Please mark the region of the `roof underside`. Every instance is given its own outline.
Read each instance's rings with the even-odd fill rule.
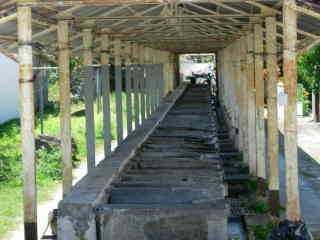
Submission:
[[[70,36],[73,53],[78,54],[82,49],[82,38],[81,32],[84,23],[95,21],[95,38],[96,50],[99,51],[100,35],[106,33],[113,37],[122,39],[124,41],[137,42],[158,49],[181,53],[202,52],[213,52],[225,47],[246,33],[252,27],[253,23],[262,22],[266,16],[276,14],[278,22],[277,27],[279,52],[282,47],[282,1],[265,0],[261,1],[227,0],[187,0],[169,1],[151,0],[147,1],[139,0],[130,1],[100,0],[66,1],[49,1],[30,1],[29,5],[32,6],[33,20],[33,40],[34,52],[39,53],[55,55],[57,48],[57,36],[56,32],[58,20],[62,18],[70,20],[71,26]],[[299,49],[303,49],[310,44],[320,41],[320,6],[313,1],[297,1],[299,14],[298,23],[298,30]],[[16,12],[17,7],[16,0],[0,0],[0,51],[10,55],[15,55],[17,51],[17,35]]]

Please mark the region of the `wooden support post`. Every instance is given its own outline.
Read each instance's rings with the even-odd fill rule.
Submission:
[[[24,216],[24,222],[25,240],[37,240],[37,201],[36,178],[35,144],[35,137],[34,124],[35,120],[34,107],[34,87],[32,65],[33,67],[32,42],[32,17],[31,8],[18,6],[17,11],[18,34],[19,46],[18,52],[19,56],[19,66],[20,78],[19,82],[20,88],[20,99],[21,143],[23,167],[23,194]]]
[[[149,118],[151,114],[150,100],[150,93],[151,89],[150,84],[151,79],[150,62],[150,48],[145,48],[144,53],[145,68],[146,72],[146,110],[147,118]]]
[[[122,142],[123,138],[123,125],[122,98],[122,71],[121,50],[121,41],[117,38],[114,42],[115,72],[115,81],[116,101],[116,106],[117,136],[117,141],[118,145]]]
[[[151,94],[150,98],[151,110],[152,113],[155,112],[156,108],[156,102],[155,98],[156,92],[156,76],[155,61],[156,61],[153,49],[150,49],[151,53],[151,57],[150,62],[152,75],[151,80],[151,89],[150,94]]]
[[[246,37],[242,37],[240,40],[240,47],[239,45],[240,51],[240,90],[242,97],[240,116],[242,129],[243,145],[243,158],[244,162],[249,163],[248,142],[248,94],[247,90],[248,90],[247,68],[247,44]],[[219,85],[220,87],[220,83],[219,81]],[[220,73],[219,76],[220,78]]]
[[[109,47],[110,45],[110,40],[108,35],[104,34],[101,37],[101,57],[100,61],[102,66],[102,77],[101,81],[102,85],[103,110],[103,120],[104,142],[104,153],[105,159],[110,158],[111,154],[111,143],[112,139],[111,134],[111,122],[110,99],[110,70],[109,66],[110,62],[110,55],[109,57],[110,51]]]
[[[127,118],[127,135],[131,134],[132,130],[132,70],[131,72],[132,65],[131,67],[132,61],[131,62],[132,54],[132,44],[130,43],[126,43],[126,48],[125,52],[126,52],[125,56],[126,74],[126,98]]]
[[[94,86],[91,86],[91,84],[95,84],[88,79],[85,87],[86,89],[85,103],[86,123],[86,135],[87,157],[87,168],[89,173],[95,166],[95,135],[94,112]],[[93,23],[90,22],[86,27],[83,31],[84,61],[83,59],[84,66],[88,66],[92,65],[93,58],[92,53],[93,40],[92,27]]]
[[[255,88],[254,65],[254,52],[253,33],[249,32],[247,36],[247,51],[248,49],[247,56],[247,70],[248,88],[247,93],[248,91],[248,145],[249,159],[249,163],[250,173],[255,176],[257,176],[257,169],[256,146],[256,107],[255,100],[256,102],[255,93]]]
[[[286,169],[286,214],[288,219],[292,221],[297,221],[301,219],[299,189],[298,166],[297,143],[297,126],[296,111],[297,71],[296,49],[297,39],[297,14],[295,10],[296,4],[296,0],[283,0],[283,16],[284,52],[283,59],[284,89],[287,96],[287,101],[285,107],[285,119],[284,123],[285,125],[284,130]]]
[[[134,98],[134,114],[135,128],[136,130],[139,126],[140,122],[140,107],[139,88],[139,83],[138,64],[138,53],[139,55],[138,49],[138,45],[135,43],[133,46],[134,65],[133,74],[133,80]]]
[[[255,55],[255,78],[256,100],[256,131],[257,153],[257,175],[261,183],[261,187],[260,190],[263,191],[262,187],[266,179],[266,158],[265,141],[266,137],[265,132],[264,109],[264,71],[263,56],[264,52],[263,41],[263,30],[261,24],[254,24],[254,37],[255,41],[254,45]]]
[[[58,35],[58,39],[59,55],[58,59],[59,65],[59,81],[60,103],[60,122],[61,150],[63,166],[63,194],[64,196],[71,191],[72,185],[72,155],[71,132],[71,105],[70,82],[70,61],[69,38],[69,25],[68,21],[59,21],[57,31]]]
[[[140,89],[141,116],[141,121],[142,123],[145,121],[146,117],[146,80],[144,75],[145,71],[145,68],[146,64],[144,60],[144,53],[145,49],[141,44],[139,47],[139,57],[138,55],[140,65],[139,70]]]
[[[269,179],[269,197],[272,214],[276,216],[279,204],[279,164],[278,160],[279,158],[278,154],[279,148],[278,128],[277,99],[277,81],[278,77],[277,66],[277,58],[276,19],[275,17],[266,17],[266,35],[267,71],[268,73],[267,78],[268,84],[267,93],[268,97],[267,101],[268,107],[268,118],[267,122],[268,126],[268,148],[268,163],[269,169],[268,173]]]

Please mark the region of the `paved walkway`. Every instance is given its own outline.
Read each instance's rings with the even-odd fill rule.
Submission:
[[[307,117],[305,118],[298,118],[298,143],[299,169],[300,191],[300,199],[303,219],[307,222],[309,229],[318,236],[320,232],[320,146],[320,123],[314,123],[311,118]],[[281,175],[281,200],[283,204],[285,201],[285,191],[284,187],[285,181],[284,168],[285,164],[283,151],[281,151],[280,163]]]

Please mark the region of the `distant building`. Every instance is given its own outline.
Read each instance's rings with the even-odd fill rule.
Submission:
[[[11,119],[19,117],[19,74],[18,63],[6,56],[0,53],[0,124]]]

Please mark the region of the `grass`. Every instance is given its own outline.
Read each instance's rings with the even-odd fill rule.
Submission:
[[[0,125],[0,240],[4,237],[8,231],[13,230],[18,223],[22,221],[22,185],[21,178],[22,168],[20,146],[20,125],[18,120],[12,120],[8,122]],[[53,150],[41,149],[37,151],[37,172],[38,194],[38,201],[41,202],[48,199],[61,181],[61,161],[59,149],[51,149]],[[73,116],[71,120],[72,124],[72,135],[77,145],[79,159],[84,159],[86,155],[85,126],[85,116],[81,115],[79,116]],[[59,136],[59,114],[56,106],[46,110],[44,121],[44,135]],[[103,119],[102,112],[98,112],[95,105],[95,122],[96,144],[97,148],[103,144]],[[116,136],[115,113],[115,94],[111,95],[111,121],[112,137],[114,140]],[[72,112],[85,108],[83,103],[72,104]],[[125,98],[123,94],[124,127],[126,120],[125,111],[126,113]],[[36,119],[36,135],[40,134],[39,118]]]

